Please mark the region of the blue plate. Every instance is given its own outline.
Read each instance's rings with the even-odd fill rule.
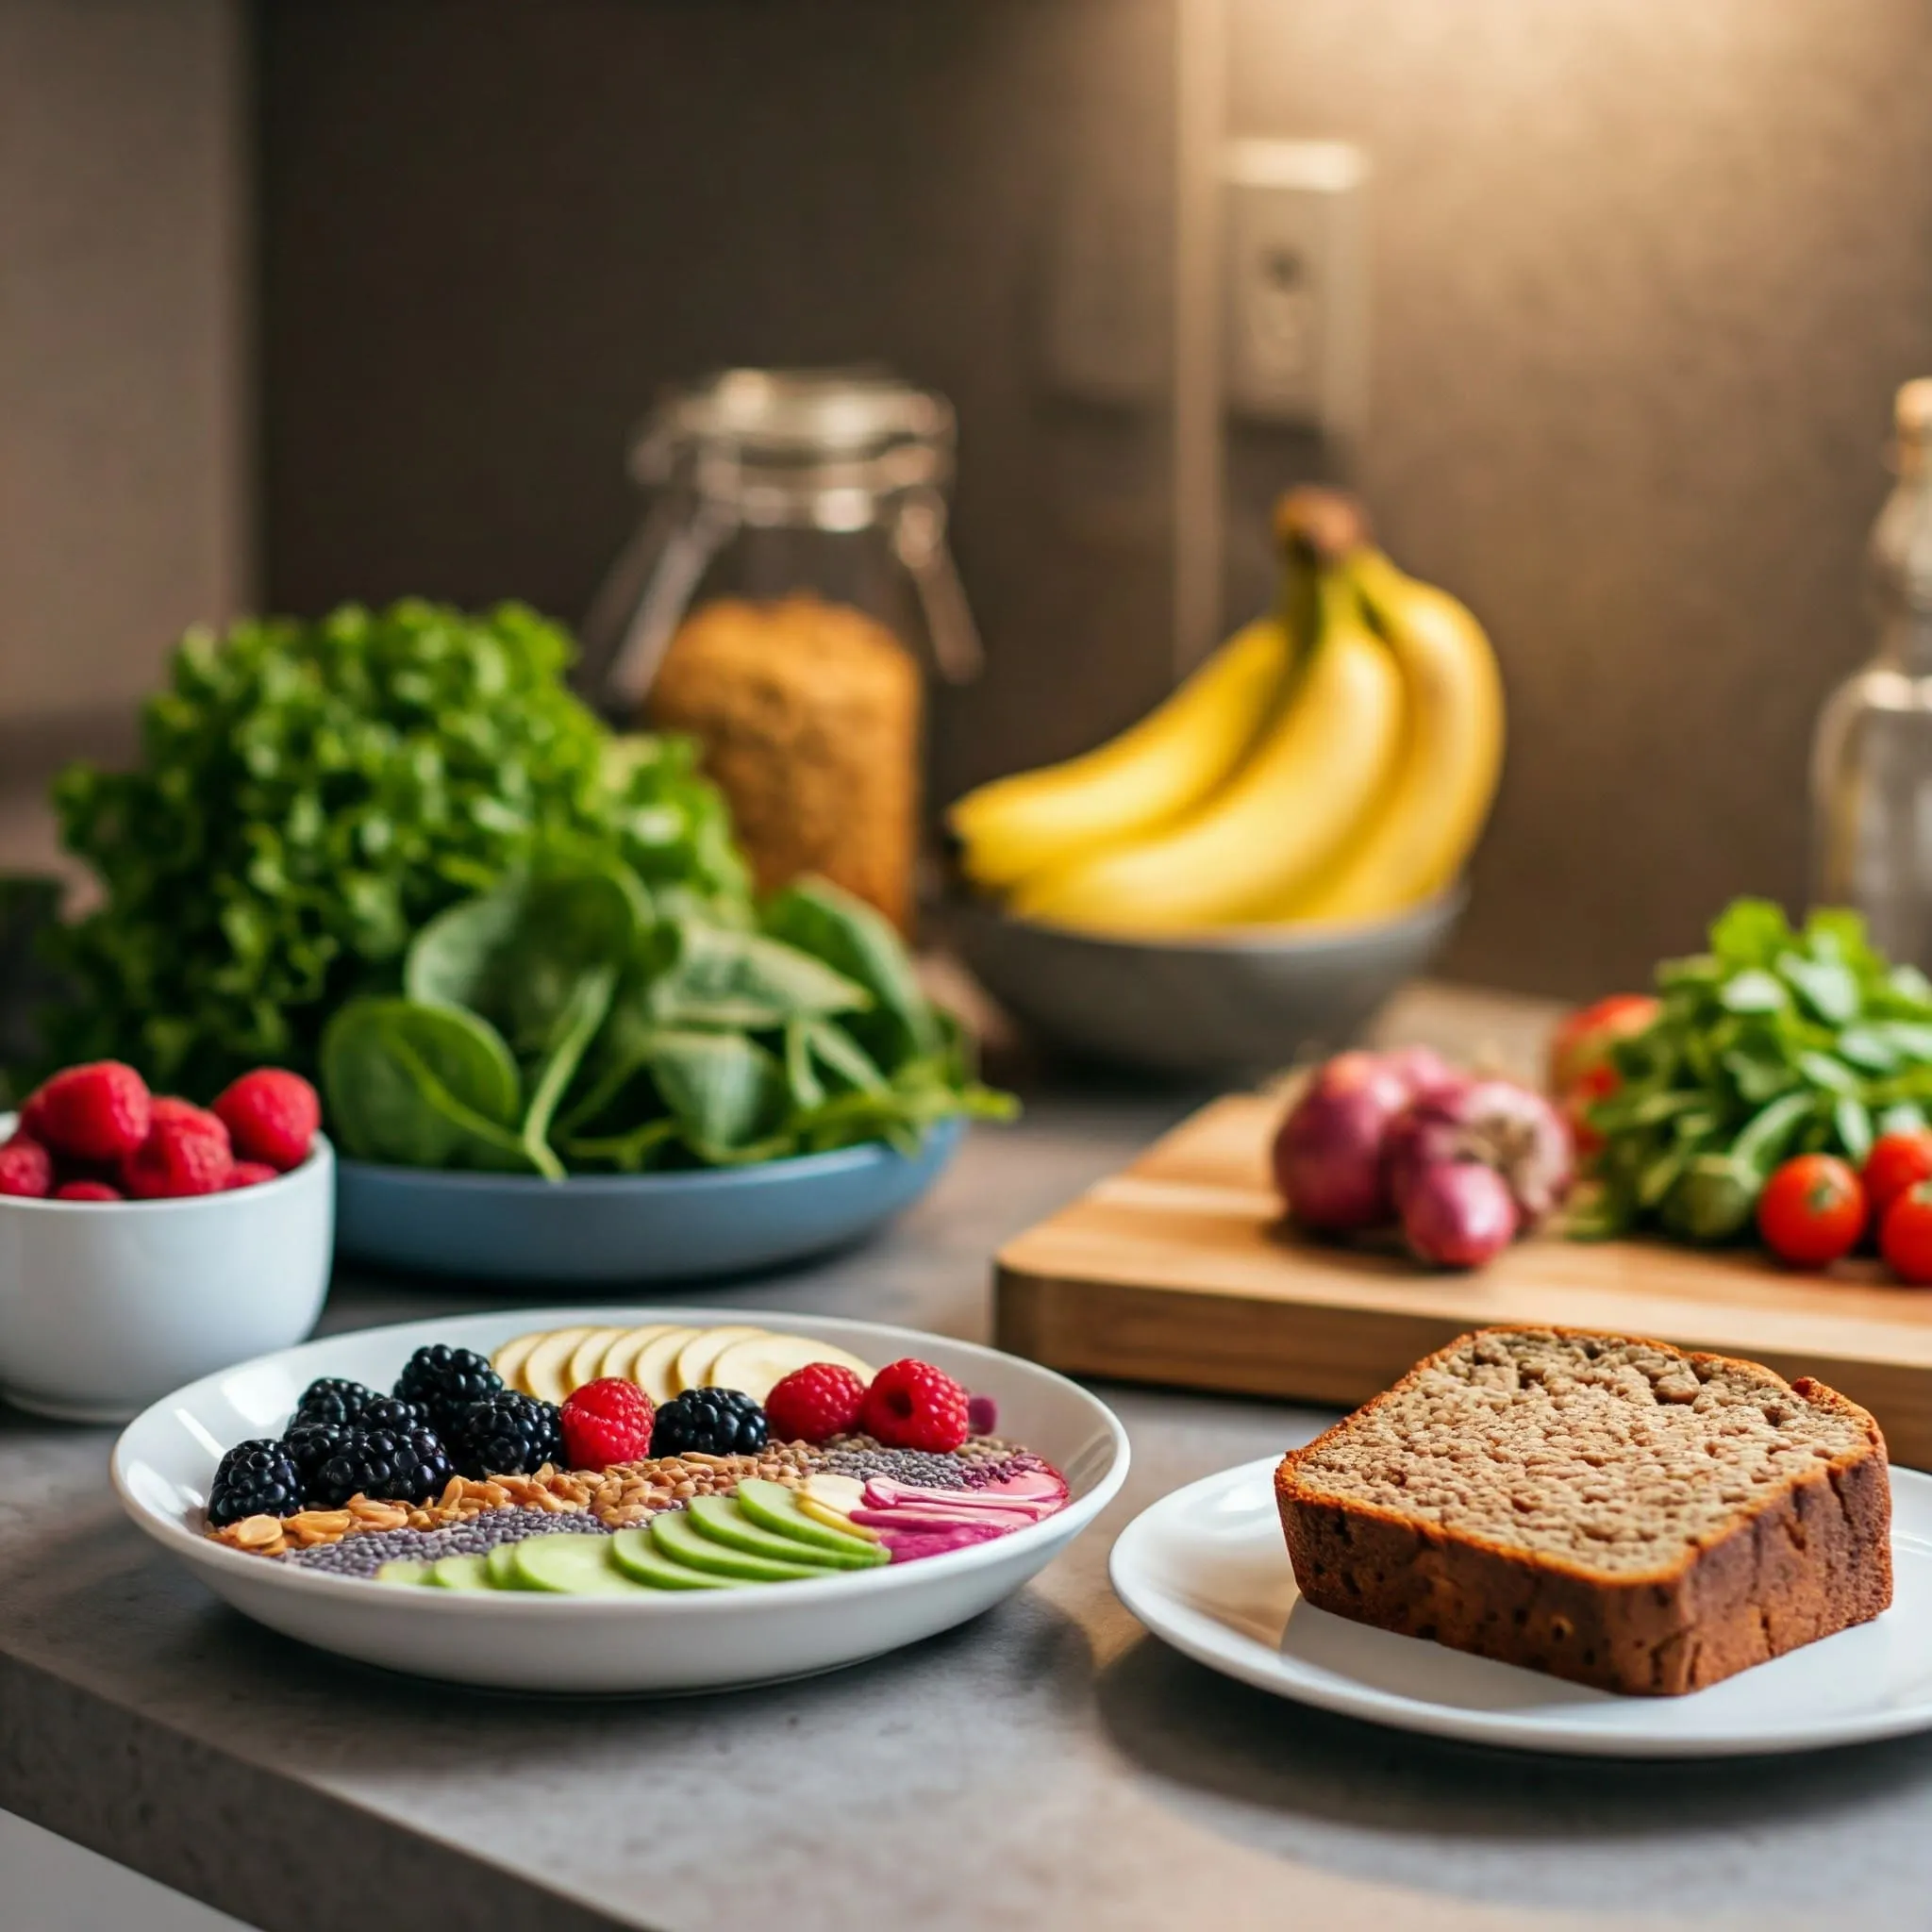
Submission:
[[[376,1268],[541,1286],[620,1285],[742,1274],[791,1263],[855,1241],[898,1214],[923,1195],[958,1150],[964,1126],[952,1120],[933,1127],[916,1158],[875,1143],[745,1167],[636,1175],[594,1175],[550,1183],[539,1177],[417,1170],[341,1159],[338,1164],[337,1250],[340,1258]]]

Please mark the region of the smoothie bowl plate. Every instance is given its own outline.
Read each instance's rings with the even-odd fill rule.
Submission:
[[[1122,1425],[1100,1400],[1057,1374],[986,1347],[858,1321],[744,1311],[599,1307],[575,1311],[552,1307],[431,1321],[341,1335],[277,1352],[191,1384],[144,1411],[122,1435],[111,1462],[116,1491],[135,1523],[239,1611],[284,1634],[347,1657],[409,1674],[502,1690],[610,1694],[711,1690],[775,1681],[854,1663],[939,1633],[983,1612],[1022,1586],[1091,1522],[1125,1480],[1129,1451]],[[1065,1476],[1069,1498],[1057,1512],[991,1541],[910,1561],[760,1588],[578,1596],[386,1587],[229,1548],[203,1534],[204,1506],[218,1460],[237,1441],[276,1434],[304,1388],[319,1377],[341,1377],[386,1389],[416,1348],[438,1342],[490,1355],[518,1334],[568,1323],[758,1324],[824,1342],[875,1365],[912,1356],[932,1363],[998,1407],[998,1432],[1045,1458]]]

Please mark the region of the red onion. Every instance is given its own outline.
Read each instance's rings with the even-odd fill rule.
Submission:
[[[1560,1204],[1573,1175],[1573,1151],[1568,1128],[1547,1099],[1507,1081],[1491,1078],[1426,1092],[1418,1097],[1390,1128],[1387,1150],[1390,1191],[1397,1207],[1405,1210],[1409,1191],[1435,1169],[1457,1163],[1479,1163],[1495,1170],[1504,1180],[1524,1224],[1533,1225]]]
[[[1353,1051],[1334,1058],[1318,1070],[1281,1124],[1274,1145],[1273,1161],[1276,1185],[1293,1218],[1307,1228],[1338,1233],[1367,1229],[1389,1220],[1392,1209],[1383,1171],[1383,1141],[1390,1124],[1409,1101],[1409,1086],[1381,1058]]]
[[[1455,1268],[1479,1267],[1510,1244],[1519,1229],[1518,1210],[1507,1183],[1495,1169],[1478,1161],[1464,1160],[1428,1166],[1413,1178],[1404,1199],[1402,1219],[1405,1236],[1417,1257],[1435,1265]]]

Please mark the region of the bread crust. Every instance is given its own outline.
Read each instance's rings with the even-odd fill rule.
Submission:
[[[1328,1496],[1302,1484],[1299,1468],[1314,1450],[1348,1431],[1356,1418],[1400,1400],[1419,1376],[1483,1335],[1522,1334],[1507,1327],[1461,1336],[1308,1445],[1285,1456],[1274,1476],[1277,1507],[1300,1593],[1314,1606],[1362,1623],[1624,1694],[1671,1695],[1688,1693],[1880,1613],[1891,1604],[1890,1499],[1885,1439],[1869,1413],[1808,1376],[1788,1385],[1796,1398],[1857,1424],[1863,1444],[1790,1479],[1762,1502],[1740,1509],[1730,1526],[1674,1563],[1640,1573],[1607,1573],[1362,1501]],[[1645,1342],[1695,1364],[1766,1370],[1732,1357],[1694,1354]],[[1565,1339],[1640,1340],[1552,1326],[1539,1330]]]

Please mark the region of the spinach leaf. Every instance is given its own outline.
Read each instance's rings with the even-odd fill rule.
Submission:
[[[719,1162],[768,1157],[757,1151],[778,1131],[788,1111],[785,1072],[774,1055],[741,1034],[667,1028],[655,1040],[648,1061],[652,1078],[688,1144],[705,1159]]]
[[[675,958],[650,988],[649,1004],[653,1017],[662,1025],[738,1028],[748,1032],[780,1027],[796,1017],[860,1011],[872,1002],[866,990],[803,951],[762,935],[682,921],[677,923]]]
[[[345,1152],[358,1158],[412,1166],[520,1169],[533,1164],[519,1136],[520,1084],[514,1061],[502,1039],[486,1022],[468,1012],[396,999],[368,998],[346,1005],[332,1020],[321,1042],[320,1066],[329,1117]]]
[[[548,1142],[553,1117],[583,1057],[608,1012],[616,981],[616,969],[607,966],[589,970],[580,976],[557,1021],[557,1037],[548,1058],[538,1071],[519,1138],[531,1163],[551,1178],[562,1178],[564,1169]]]
[[[864,989],[872,997],[874,1011],[851,1024],[851,1033],[881,1066],[891,1069],[910,1058],[939,1051],[941,1034],[933,1008],[919,986],[912,963],[895,929],[874,908],[822,878],[808,878],[793,883],[769,900],[761,912],[764,931],[822,960]]]

